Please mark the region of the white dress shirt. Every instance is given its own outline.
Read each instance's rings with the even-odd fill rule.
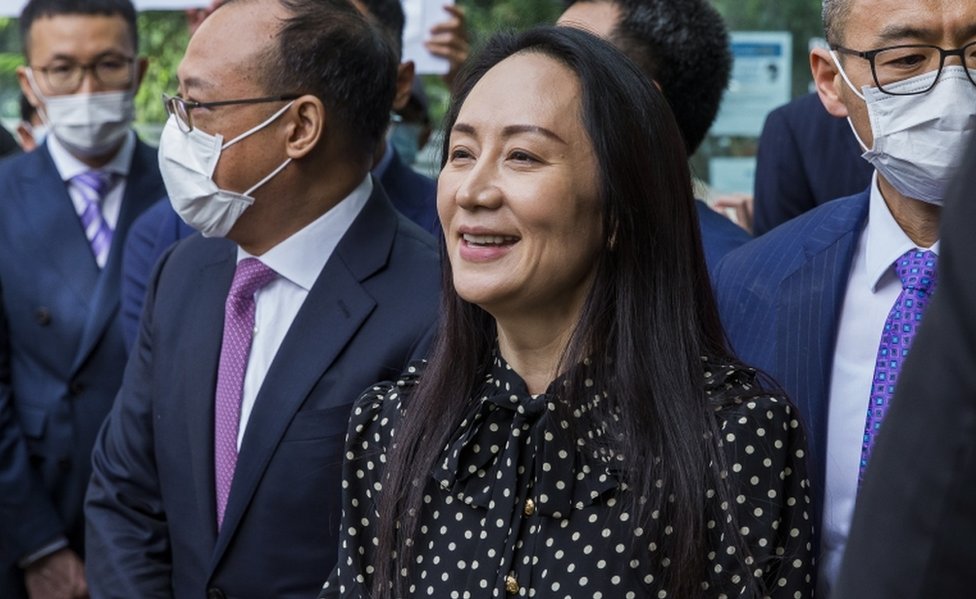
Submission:
[[[826,458],[826,473],[818,596],[826,596],[836,580],[847,541],[856,498],[862,442],[875,365],[883,327],[890,311],[903,287],[893,267],[894,263],[902,254],[917,247],[895,221],[879,191],[876,173],[871,188],[868,220],[857,244],[841,311],[830,379]],[[938,254],[938,242],[931,248],[923,248]]]
[[[136,144],[135,132],[130,130],[127,134],[119,150],[109,162],[96,170],[114,174],[111,186],[101,201],[102,217],[114,233],[118,222],[128,174]],[[64,181],[76,212],[80,216],[85,211],[87,204],[80,191],[71,182],[71,178],[94,169],[73,156],[60,142],[54,134],[46,137],[48,150],[62,181]],[[107,253],[98,264],[102,268],[107,258]]]
[[[373,185],[371,177],[367,175],[361,184],[348,196],[316,220],[257,258],[280,276],[256,294],[255,330],[243,385],[240,422],[237,443],[240,448],[251,412],[260,389],[278,350],[308,294],[337,245],[360,212],[372,193]],[[239,247],[237,255],[237,262],[252,256]]]

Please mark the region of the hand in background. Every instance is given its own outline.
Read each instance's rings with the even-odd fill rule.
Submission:
[[[717,197],[711,205],[714,210],[728,217],[734,222],[751,234],[753,230],[753,196],[746,194],[732,194],[718,197]]]
[[[450,65],[448,73],[443,76],[445,82],[451,89],[458,72],[469,57],[470,49],[466,27],[464,10],[460,7],[455,5],[445,5],[444,9],[450,16],[446,21],[439,23],[431,28],[428,39],[424,44],[426,48],[432,55],[447,59]]]
[[[25,569],[25,584],[29,599],[87,599],[89,595],[84,570],[84,564],[75,552],[66,547],[38,560]]]

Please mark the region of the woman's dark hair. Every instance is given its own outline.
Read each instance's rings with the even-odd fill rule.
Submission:
[[[649,515],[657,509],[675,532],[660,535],[659,545],[671,559],[663,582],[671,597],[696,597],[706,576],[706,489],[722,489],[721,458],[714,443],[702,440],[716,434],[714,415],[705,397],[703,356],[733,361],[727,350],[704,261],[697,216],[682,138],[664,97],[625,56],[608,43],[580,30],[564,27],[542,27],[515,35],[500,34],[464,70],[444,123],[449,135],[468,94],[489,69],[516,53],[537,53],[551,58],[574,72],[582,94],[581,118],[597,159],[604,245],[578,324],[562,359],[562,370],[595,356],[588,376],[603,383],[608,395],[607,410],[618,410],[622,417],[601,420],[628,459],[624,475],[633,495],[634,525],[653,529]],[[496,341],[495,321],[488,313],[456,295],[450,263],[444,258],[441,321],[427,367],[406,407],[393,439],[379,506],[378,556],[397,555],[397,560],[378,566],[372,587],[375,597],[403,596],[398,568],[409,568],[425,490],[436,460],[456,429],[488,367]],[[584,381],[571,376],[556,405],[564,411],[585,403]],[[717,525],[731,537],[739,534],[723,517]],[[664,488],[653,486],[659,478]]]

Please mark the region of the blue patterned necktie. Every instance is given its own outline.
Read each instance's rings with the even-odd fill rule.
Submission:
[[[895,270],[902,283],[902,290],[887,317],[881,337],[873,379],[863,438],[859,472],[859,485],[862,481],[876,437],[894,392],[900,370],[915,335],[924,310],[936,282],[936,256],[933,252],[914,249],[902,255],[895,263]]]
[[[106,262],[112,241],[113,231],[104,218],[101,209],[101,202],[111,183],[111,173],[93,170],[82,173],[71,178],[72,183],[84,199],[85,205],[79,216],[98,266],[103,267]]]

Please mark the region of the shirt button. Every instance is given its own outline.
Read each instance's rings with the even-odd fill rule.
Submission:
[[[505,585],[506,591],[510,594],[514,595],[518,593],[520,589],[519,585],[516,578],[511,574],[505,577]]]
[[[535,505],[534,501],[530,498],[526,499],[523,511],[526,516],[532,516],[535,512]]]

